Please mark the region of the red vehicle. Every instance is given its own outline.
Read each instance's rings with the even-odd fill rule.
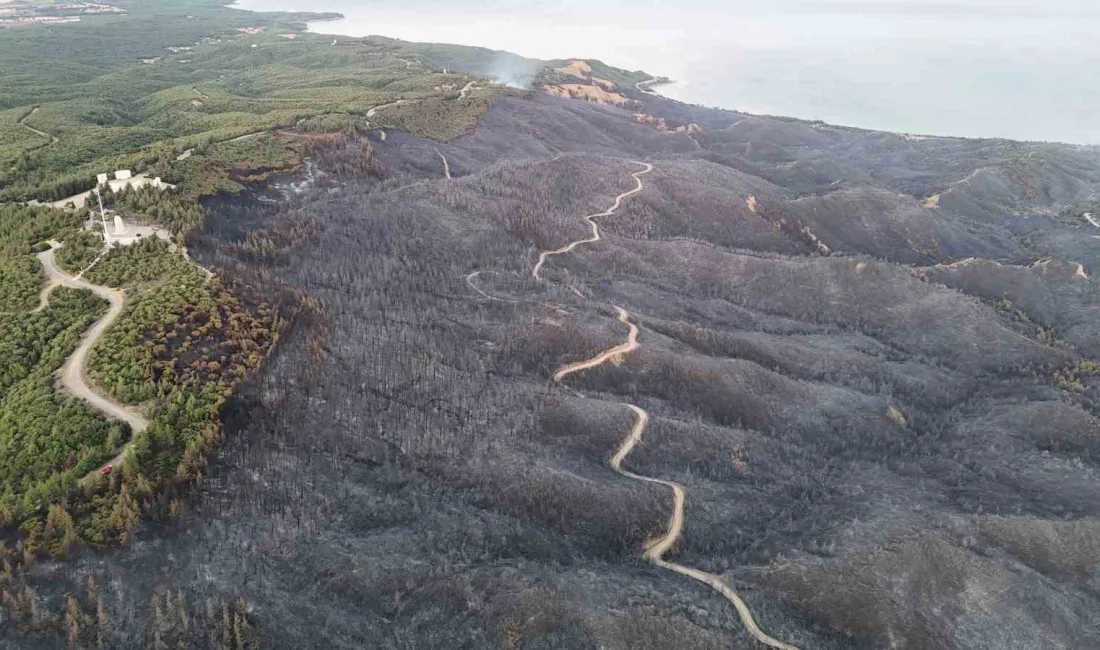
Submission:
[[[102,476],[107,476],[112,472],[113,466],[109,464],[103,467],[100,472]]]

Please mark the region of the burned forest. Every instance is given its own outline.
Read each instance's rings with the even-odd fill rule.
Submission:
[[[722,590],[669,564],[714,578],[735,592],[774,648],[1100,648],[1100,337],[1100,232],[1084,217],[1100,191],[1100,149],[1065,145],[909,136],[688,106],[630,87],[621,106],[534,91],[488,98],[472,132],[438,141],[399,128],[365,128],[313,140],[307,131],[279,134],[307,140],[300,167],[204,199],[205,224],[187,238],[189,255],[227,287],[250,287],[239,302],[287,315],[266,364],[235,388],[223,406],[224,433],[194,488],[136,529],[125,548],[6,569],[1,647],[448,648],[767,648]],[[648,553],[677,518],[673,484],[683,488],[682,531],[661,554]],[[648,417],[618,471],[612,461],[642,412]]]

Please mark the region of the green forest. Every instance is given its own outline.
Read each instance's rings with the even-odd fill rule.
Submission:
[[[54,391],[52,375],[75,347],[82,333],[103,312],[104,302],[89,292],[61,287],[52,292],[49,308],[39,312],[6,316],[0,320],[0,358],[4,359],[0,372],[0,470],[3,494],[0,498],[0,520],[22,519],[64,497],[76,487],[77,480],[114,452],[128,434],[121,426],[110,423],[82,402],[59,395]]]
[[[21,271],[4,277],[3,291],[22,295],[21,310],[0,315],[0,471],[0,530],[17,531],[13,546],[0,547],[25,563],[41,556],[63,556],[81,543],[100,546],[125,542],[145,514],[168,517],[174,509],[172,496],[201,476],[209,452],[220,433],[220,409],[238,382],[248,377],[263,363],[285,321],[269,304],[250,296],[249,287],[233,282],[228,288],[183,257],[175,245],[155,237],[101,253],[102,243],[83,245],[98,238],[74,229],[76,215],[46,208],[4,208],[3,267]],[[43,271],[32,253],[45,247],[44,239],[64,237],[66,242],[57,252],[78,251],[64,266],[78,269],[89,254],[98,261],[82,275],[95,285],[125,288],[128,296],[123,313],[92,350],[85,376],[98,390],[149,415],[149,428],[136,433],[55,387],[54,375],[75,348],[83,333],[105,312],[105,301],[86,290],[58,286],[50,292],[44,309],[34,309]],[[153,214],[138,192],[111,198],[130,216],[150,220]],[[120,469],[104,479],[95,470],[128,442],[133,444]]]
[[[9,204],[0,204],[0,316],[31,310],[37,305],[37,295],[44,275],[33,253],[45,248],[45,240],[53,237],[64,237],[74,232],[82,217],[75,213],[43,208],[33,208]]]
[[[317,305],[267,278],[247,281],[208,273],[185,257],[183,247],[207,217],[202,200],[264,182],[274,173],[297,171],[304,157],[345,153],[332,167],[339,173],[381,173],[368,143],[354,140],[370,129],[393,127],[445,141],[470,131],[498,89],[481,79],[475,97],[459,99],[452,89],[476,78],[442,72],[459,56],[467,70],[488,72],[496,55],[488,51],[412,44],[381,38],[336,40],[303,32],[308,14],[252,13],[230,9],[217,0],[124,0],[122,15],[84,16],[79,23],[0,30],[0,348],[0,556],[6,568],[0,579],[0,601],[18,623],[40,631],[29,597],[10,570],[77,551],[126,544],[143,520],[173,518],[206,471],[207,459],[221,437],[223,407],[241,382],[253,376],[297,315]],[[91,388],[141,414],[148,425],[142,431],[111,419],[61,388],[56,375],[95,322],[107,313],[107,301],[87,290],[46,284],[45,265],[50,257],[62,272],[125,297],[121,313],[91,349],[82,375]],[[104,249],[96,201],[68,200],[96,188],[104,207],[131,223],[158,225],[171,239],[150,237],[130,246]],[[120,169],[163,179],[165,187],[97,187],[96,175]],[[283,235],[256,233],[241,245],[241,256],[281,255]],[[80,612],[69,617],[70,639],[85,636]],[[368,119],[370,109],[400,100],[406,102]],[[308,239],[316,227],[287,236]],[[116,465],[105,475],[99,470],[108,461]]]
[[[492,53],[444,46],[422,46],[381,38],[336,40],[302,32],[307,14],[243,13],[211,0],[136,2],[118,2],[125,15],[85,16],[78,24],[0,31],[0,68],[5,72],[0,97],[0,399],[0,458],[4,478],[0,512],[1,552],[26,563],[45,555],[64,555],[81,544],[100,546],[125,542],[144,516],[165,517],[178,510],[177,498],[204,472],[207,455],[220,435],[220,410],[239,382],[253,375],[300,304],[292,294],[277,307],[257,298],[248,284],[209,276],[182,255],[180,248],[205,219],[201,198],[236,192],[274,172],[297,170],[304,155],[319,155],[321,147],[339,147],[371,127],[400,128],[445,140],[469,131],[495,90],[482,82],[475,97],[460,100],[452,90],[472,78],[441,72],[459,52],[468,70],[489,69]],[[90,283],[126,291],[124,312],[90,351],[85,377],[95,389],[142,412],[149,428],[136,433],[56,389],[53,377],[82,336],[105,310],[105,302],[88,291],[58,287],[39,301],[46,274],[36,257],[54,241],[61,245],[51,253],[59,268]],[[156,224],[172,235],[172,242],[156,238],[105,251],[97,222],[83,228],[89,210],[21,204],[27,200],[58,201],[96,187],[96,174],[122,168],[164,179],[169,188],[99,188],[103,205],[131,223]],[[366,143],[343,165],[349,172],[377,170]],[[128,443],[126,462],[104,479],[95,470]],[[259,235],[245,243],[240,254],[259,254],[274,244]],[[369,109],[401,99],[407,102],[367,119]]]
[[[274,137],[251,137],[330,115],[360,120],[371,108],[400,99],[432,100],[431,119],[406,116],[414,130],[446,140],[468,130],[491,90],[480,90],[482,100],[437,105],[447,94],[441,88],[462,83],[467,77],[440,72],[458,48],[418,46],[388,39],[337,39],[301,32],[308,14],[262,14],[233,10],[211,0],[140,2],[118,2],[129,14],[44,29],[8,30],[0,40],[0,68],[6,72],[0,99],[0,200],[59,200],[93,187],[96,173],[125,167],[180,183],[191,197],[239,188],[237,180],[275,169],[292,169],[298,162],[292,146]],[[488,67],[491,56],[487,51],[473,68]],[[264,29],[259,33],[239,33],[244,27]],[[177,161],[188,150],[192,157]]]

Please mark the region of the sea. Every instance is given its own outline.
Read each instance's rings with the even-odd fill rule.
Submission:
[[[481,0],[463,3],[450,0],[241,0],[234,7],[251,10],[340,12],[344,19],[311,23],[310,31],[353,36],[380,35],[413,41],[454,43],[492,48],[540,59],[595,58],[616,66],[672,78],[676,83],[658,88],[666,96],[686,102],[763,114],[791,116],[892,132],[1100,144],[1100,0]]]

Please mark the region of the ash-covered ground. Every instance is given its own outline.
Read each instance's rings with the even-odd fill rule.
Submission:
[[[148,647],[169,638],[202,648],[208,641],[172,622],[172,609],[201,610],[206,600],[242,601],[265,648],[749,648],[752,644],[730,603],[703,585],[644,562],[641,547],[664,530],[672,505],[669,490],[622,478],[606,462],[634,421],[627,401],[651,413],[650,429],[625,465],[641,474],[675,480],[688,488],[685,537],[672,554],[677,562],[720,574],[744,596],[763,630],[800,648],[1100,648],[1100,423],[1097,418],[1100,231],[1081,217],[1099,199],[1100,149],[1052,145],[905,136],[697,108],[638,93],[634,110],[540,96],[496,99],[474,133],[442,144],[395,132],[369,135],[381,175],[328,174],[345,152],[330,151],[311,162],[312,185],[299,194],[274,187],[210,205],[213,216],[191,252],[202,263],[244,278],[268,277],[301,290],[323,305],[320,316],[295,328],[264,372],[234,400],[224,445],[189,508],[177,521],[145,527],[127,550],[35,569],[42,606],[65,607],[60,595],[83,592],[91,575],[105,594],[108,646]],[[603,239],[550,259],[538,281],[530,274],[539,253],[588,236],[585,215],[601,212],[634,184],[635,160],[651,163],[643,189],[600,223]],[[551,373],[627,339],[612,305],[628,309],[640,329],[638,350],[555,385]],[[59,639],[18,636],[0,631],[6,647],[57,647]],[[168,591],[186,604],[155,607],[151,595]],[[245,244],[248,232],[272,244],[260,255]],[[665,119],[664,132],[634,112]]]

